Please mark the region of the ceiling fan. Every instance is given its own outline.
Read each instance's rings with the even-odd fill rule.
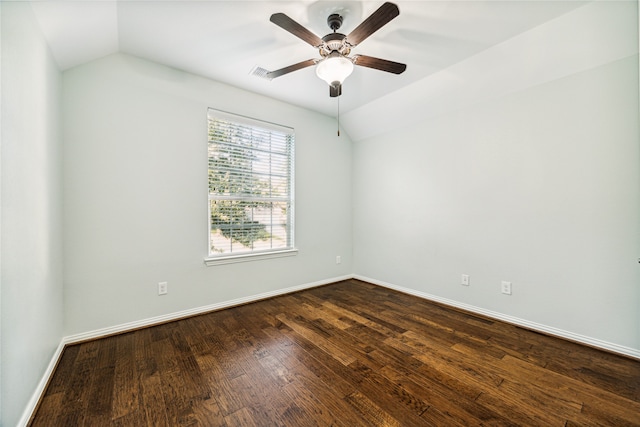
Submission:
[[[359,54],[349,56],[352,49],[400,14],[396,4],[386,2],[359,25],[350,33],[346,35],[337,32],[343,21],[343,17],[338,14],[331,14],[327,20],[327,24],[334,31],[320,38],[316,35],[283,13],[276,13],[270,16],[270,21],[319,50],[321,58],[317,59],[310,59],[273,71],[269,71],[258,67],[253,73],[269,79],[282,76],[291,72],[315,65],[317,76],[329,84],[331,97],[339,97],[342,93],[342,83],[352,72],[355,65],[366,67],[396,74],[400,74],[405,71],[407,65],[400,63]]]

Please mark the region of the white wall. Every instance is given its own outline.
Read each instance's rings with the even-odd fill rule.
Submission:
[[[354,144],[354,270],[357,274],[502,314],[637,350],[640,346],[640,264],[640,152],[638,122],[638,56],[633,56],[480,104]],[[501,280],[513,281],[513,293],[510,297],[500,293]],[[471,276],[471,287],[460,286],[460,277],[463,273]]]
[[[62,297],[62,154],[60,132],[60,104],[61,76],[42,37],[29,4],[20,2],[2,2],[2,73],[1,119],[2,123],[1,170],[1,311],[1,385],[2,399],[0,425],[15,426],[42,377],[62,337],[63,302]]]
[[[65,72],[63,77],[64,167],[64,203],[65,335],[75,334],[341,276],[351,273],[351,142],[346,136],[337,137],[334,119],[245,91],[129,56],[116,54]],[[296,132],[296,245],[299,249],[298,256],[206,268],[203,261],[207,251],[207,167],[206,118],[207,106],[293,127]],[[157,283],[161,281],[168,281],[169,293],[165,296],[157,296]],[[342,255],[342,263],[336,266],[335,255]]]

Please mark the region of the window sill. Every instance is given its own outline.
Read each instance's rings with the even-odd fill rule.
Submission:
[[[203,260],[207,266],[213,266],[230,264],[268,259],[286,257],[298,255],[298,249],[289,249],[280,251],[235,255],[215,257],[208,257]]]

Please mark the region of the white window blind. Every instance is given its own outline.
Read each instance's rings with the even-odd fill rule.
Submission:
[[[294,210],[293,186],[294,136],[293,129],[212,109],[208,109],[208,173],[209,195],[209,259],[264,254],[292,250],[294,246],[293,214]]]

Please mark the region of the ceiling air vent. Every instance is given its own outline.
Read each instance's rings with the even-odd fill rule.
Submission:
[[[269,70],[267,70],[261,67],[257,66],[256,66],[251,70],[250,74],[259,77],[269,80],[273,79],[268,77]]]

